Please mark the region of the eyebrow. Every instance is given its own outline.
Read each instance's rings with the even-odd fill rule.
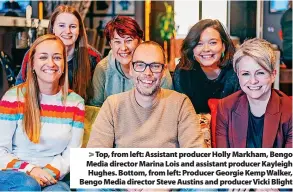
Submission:
[[[133,37],[129,36],[127,37],[123,38],[125,37],[120,37],[123,39],[130,39],[128,38],[135,39]],[[120,40],[120,38],[114,37],[113,40]]]
[[[41,54],[48,55],[48,53],[44,52],[39,53],[37,54]],[[61,53],[55,53],[52,55],[64,55]]]

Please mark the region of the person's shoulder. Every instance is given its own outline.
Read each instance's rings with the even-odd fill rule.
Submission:
[[[101,71],[106,71],[109,67],[109,63],[108,56],[107,56],[104,58],[97,64],[96,69],[96,70]]]
[[[24,94],[26,90],[24,86],[23,87],[23,83],[21,84],[20,84],[16,86],[14,86],[7,90],[1,99],[2,101],[6,101],[11,102],[19,101],[23,102],[24,100]]]
[[[161,89],[163,93],[163,98],[166,99],[170,100],[172,102],[176,101],[181,102],[183,102],[187,97],[188,99],[188,96],[182,93],[180,93],[176,91],[168,89],[161,88]]]
[[[88,45],[87,47],[88,53],[90,57],[96,57],[94,58],[98,57],[100,61],[102,57],[100,52],[93,47],[94,46]]]
[[[224,98],[220,99],[220,101],[225,108],[233,108],[239,101],[242,97],[246,97],[245,93],[241,90],[238,91]]]
[[[191,73],[195,71],[192,67],[192,69],[183,68],[177,65],[175,69],[174,73],[180,74],[184,74]]]
[[[109,100],[113,100],[120,101],[124,100],[124,99],[129,97],[132,91],[133,90],[128,90],[130,91],[127,91],[111,95],[106,99],[110,98],[109,99]]]
[[[280,100],[280,111],[282,111],[282,112],[290,114],[291,117],[292,111],[292,96],[290,97],[281,91],[279,90],[273,89],[273,92],[276,93]]]
[[[130,102],[130,98],[131,90],[128,91],[119,93],[108,96],[104,103],[105,104],[107,102],[111,109],[112,108],[118,108],[125,107],[125,105],[126,105]]]
[[[71,90],[68,91],[67,101],[68,101],[76,103],[84,102],[84,99],[79,95],[73,91]]]

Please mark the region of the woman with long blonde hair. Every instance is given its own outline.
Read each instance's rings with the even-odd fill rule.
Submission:
[[[0,145],[0,186],[0,190],[20,190],[31,191],[44,189],[49,190],[70,191],[69,185],[62,181],[64,177],[69,171],[69,149],[81,146],[83,134],[84,108],[84,100],[78,95],[68,89],[68,72],[66,52],[65,46],[59,37],[51,34],[47,34],[38,38],[33,44],[29,52],[29,58],[27,72],[27,78],[25,82],[8,90],[0,102],[0,122],[1,126]]]

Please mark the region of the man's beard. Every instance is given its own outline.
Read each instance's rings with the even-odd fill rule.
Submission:
[[[160,81],[158,82],[157,83],[155,86],[150,89],[143,87],[143,86],[139,80],[140,79],[137,79],[135,85],[135,87],[138,92],[139,93],[144,96],[152,96],[156,93],[157,93],[160,88]]]

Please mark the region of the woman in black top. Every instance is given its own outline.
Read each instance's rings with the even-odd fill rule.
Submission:
[[[210,113],[210,110],[208,106],[208,99],[213,98],[223,98],[235,92],[240,89],[238,79],[235,73],[231,62],[235,49],[233,44],[229,36],[222,25],[218,20],[206,19],[200,21],[193,26],[184,40],[181,49],[181,56],[180,63],[178,64],[174,73],[174,87],[176,91],[186,94],[190,98],[197,113]]]

